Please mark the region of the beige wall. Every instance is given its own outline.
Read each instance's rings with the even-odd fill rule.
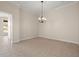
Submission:
[[[61,8],[53,9],[47,14],[46,15],[47,19],[46,23],[42,24],[38,24],[40,25],[38,26],[37,18],[32,14],[26,10],[26,12],[24,9],[20,9],[17,7],[12,5],[5,2],[0,2],[0,11],[6,12],[12,14],[13,18],[13,36],[14,42],[16,42],[20,40],[28,39],[32,38],[37,37],[37,33],[38,35],[39,36],[44,37],[52,39],[60,40],[70,42],[79,43],[79,4],[75,4],[69,5],[66,6]]]
[[[20,13],[21,17],[21,23],[20,21],[21,31],[20,29],[21,33],[21,36],[20,36],[22,40],[29,39],[36,37],[37,37],[37,20],[35,16],[33,15],[31,15],[33,14],[28,11],[24,9],[22,9],[20,10],[21,14]]]
[[[0,2],[0,11],[12,14],[13,18],[13,38],[14,40],[12,41],[16,42],[19,41],[19,34],[20,36],[19,31],[19,19],[20,21],[19,16],[19,8],[16,7],[12,5],[5,2]]]
[[[56,9],[52,9],[48,14],[45,15],[47,15],[47,19],[46,23],[42,24],[39,24],[39,29],[40,27],[39,32],[39,36],[52,39],[60,40],[64,41],[71,42],[79,44],[79,4],[77,3],[75,4],[67,5]]]
[[[27,11],[23,10],[25,9],[19,8],[6,2],[0,2],[0,11],[6,12],[12,14],[13,18],[13,40],[14,38],[13,42],[18,42],[18,41],[32,38],[37,37],[37,20],[35,16],[33,14],[26,10]]]
[[[17,7],[6,2],[0,2],[0,11],[6,12],[12,14],[13,18],[13,38],[14,40],[12,41],[17,42],[21,40],[33,38],[37,36],[37,20],[35,16],[33,15],[31,14],[33,13],[31,13],[26,10],[26,11],[23,9]]]

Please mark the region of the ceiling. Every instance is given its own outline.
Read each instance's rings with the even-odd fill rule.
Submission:
[[[39,1],[9,1],[9,3],[10,3],[17,6],[25,9],[28,10],[35,15],[39,15],[38,16],[40,15],[41,6],[41,2]],[[44,1],[44,10],[46,14],[48,12],[52,9],[57,8],[64,5],[69,4],[75,2],[73,1]]]

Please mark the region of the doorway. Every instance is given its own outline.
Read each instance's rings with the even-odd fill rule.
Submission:
[[[12,27],[12,15],[8,13],[4,12],[0,12],[0,47],[7,48],[7,47],[11,47],[12,45],[13,38]]]

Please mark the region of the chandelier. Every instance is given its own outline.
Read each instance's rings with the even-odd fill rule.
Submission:
[[[44,9],[43,2],[45,1],[41,1],[41,15],[38,19],[40,23],[44,23],[46,21],[46,17],[45,19],[44,14],[43,7]]]

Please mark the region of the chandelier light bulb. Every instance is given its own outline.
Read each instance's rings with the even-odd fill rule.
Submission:
[[[39,20],[41,20],[40,16],[38,19]]]
[[[44,17],[42,17],[42,20],[46,20],[46,18]]]
[[[44,17],[39,17],[38,20],[46,20],[46,18]]]

